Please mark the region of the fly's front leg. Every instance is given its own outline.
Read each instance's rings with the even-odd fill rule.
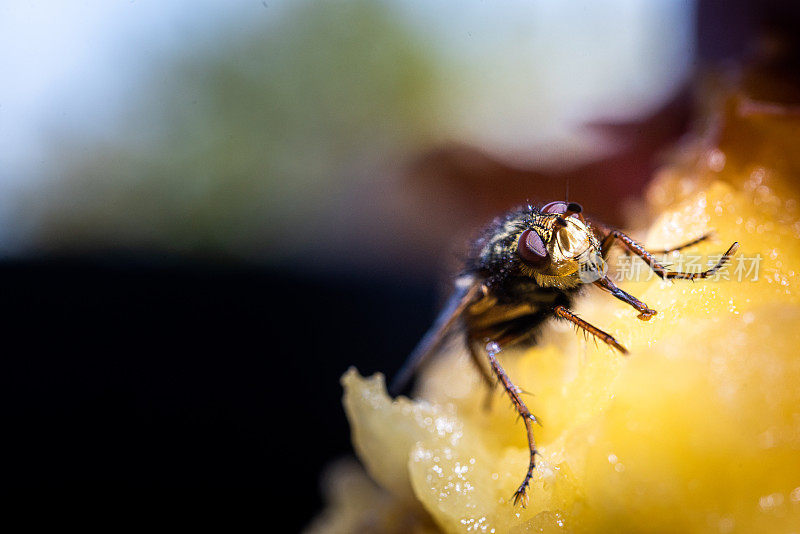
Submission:
[[[703,272],[691,273],[669,271],[663,266],[640,244],[618,230],[611,230],[602,241],[601,246],[601,251],[604,258],[607,257],[609,251],[612,245],[617,241],[630,252],[638,256],[662,279],[687,279],[692,280],[700,278],[701,279],[711,276],[724,266],[736,252],[739,246],[738,242],[734,242],[726,252],[720,259],[715,266]]]
[[[674,247],[666,249],[654,250],[648,251],[652,254],[657,254],[664,255],[679,251],[688,248],[704,241],[710,238],[713,233],[709,232],[695,239]]]
[[[532,423],[539,423],[525,404],[521,397],[521,389],[514,385],[498,361],[497,355],[502,349],[502,340],[495,341],[489,340],[485,347],[491,368],[506,392],[523,421],[526,429],[530,456],[528,469],[523,481],[513,495],[514,505],[521,504],[523,508],[527,506],[528,502],[527,490],[535,468],[535,457],[537,453],[533,432]]]
[[[613,230],[597,223],[592,223],[595,230],[595,234],[601,242],[601,247],[603,258],[607,259],[613,240],[611,237]],[[685,243],[669,248],[649,251],[650,255],[655,254],[664,255],[679,251],[693,246],[702,242],[708,239],[712,236],[712,231]]]
[[[656,315],[657,311],[649,308],[646,304],[616,286],[607,275],[599,280],[597,280],[594,284],[609,292],[618,299],[630,305],[639,312],[638,318],[642,320],[646,321]]]

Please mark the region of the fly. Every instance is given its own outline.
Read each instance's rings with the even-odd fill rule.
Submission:
[[[623,233],[586,219],[579,204],[556,200],[541,207],[525,206],[494,220],[473,245],[462,273],[456,278],[454,290],[434,324],[418,344],[392,383],[391,392],[395,395],[405,386],[418,367],[438,349],[444,339],[456,329],[463,329],[468,352],[490,387],[499,381],[525,425],[530,455],[528,470],[513,497],[514,504],[528,505],[527,491],[535,468],[536,447],[533,432],[533,423],[539,423],[521,398],[522,392],[512,381],[498,361],[498,354],[510,346],[531,343],[538,328],[550,317],[564,319],[623,354],[628,350],[609,334],[577,316],[570,308],[580,289],[589,284],[597,286],[635,309],[639,319],[647,321],[658,312],[618,287],[607,275],[607,258],[613,245],[618,244],[640,258],[662,279],[703,279],[712,275],[726,264],[739,248],[734,242],[714,267],[702,272],[692,273],[669,271],[652,256],[673,252],[696,244],[708,238],[708,234],[672,249],[649,252],[641,245]],[[488,359],[490,372],[484,367],[481,350]]]

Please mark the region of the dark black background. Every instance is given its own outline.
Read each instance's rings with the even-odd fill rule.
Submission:
[[[341,405],[338,377],[352,364],[364,373],[395,370],[426,327],[434,302],[434,287],[409,279],[385,279],[381,273],[352,280],[202,260],[139,256],[49,257],[0,265],[3,353],[0,370],[0,420],[5,451],[0,485],[12,496],[23,496],[46,507],[55,502],[65,505],[134,508],[138,516],[152,514],[157,500],[183,508],[235,504],[238,517],[261,527],[275,526],[273,491],[279,494],[286,531],[299,529],[320,509],[319,474],[327,462],[350,452],[349,431]]]

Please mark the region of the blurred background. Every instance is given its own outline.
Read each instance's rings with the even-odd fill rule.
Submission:
[[[665,149],[687,131],[693,80],[704,68],[743,60],[764,22],[797,21],[798,10],[789,2],[636,0],[544,1],[340,0],[119,1],[7,2],[0,4],[0,287],[5,348],[0,365],[0,410],[5,446],[0,484],[12,496],[111,504],[233,502],[264,527],[275,519],[263,513],[275,489],[297,502],[287,528],[300,529],[321,507],[317,483],[325,463],[350,452],[349,431],[340,406],[338,376],[353,364],[363,373],[394,373],[428,325],[460,253],[481,223],[517,203],[570,198],[607,223],[624,225]]]

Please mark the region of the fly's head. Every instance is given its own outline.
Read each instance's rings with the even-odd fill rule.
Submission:
[[[602,257],[600,243],[581,214],[582,210],[580,204],[557,201],[547,204],[531,217],[525,229],[520,233],[516,243],[516,254],[520,261],[520,272],[535,279],[538,285],[545,287],[571,288],[586,283],[590,283],[602,278],[607,270],[606,264]]]

